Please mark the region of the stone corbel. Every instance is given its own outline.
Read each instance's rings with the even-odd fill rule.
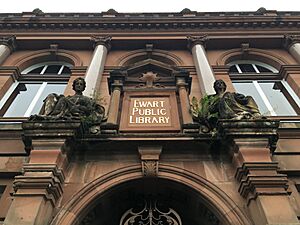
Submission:
[[[159,158],[162,150],[162,146],[139,146],[138,149],[141,159],[142,172],[145,177],[155,177],[158,175],[159,169]]]

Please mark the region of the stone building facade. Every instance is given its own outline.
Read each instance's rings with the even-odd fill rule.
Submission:
[[[146,224],[199,225],[244,225],[299,224],[300,208],[299,187],[300,161],[300,119],[300,12],[280,12],[261,8],[255,12],[198,12],[187,9],[177,13],[119,13],[113,10],[100,13],[45,13],[37,9],[32,12],[0,14],[0,224],[11,225],[123,225]],[[200,98],[214,93],[213,84],[219,78],[226,82],[228,91],[252,96],[258,105],[263,117],[258,119],[219,120],[214,130],[205,131],[200,123],[194,120],[190,111],[190,101],[193,96]],[[73,95],[72,84],[77,77],[85,78],[86,84],[85,95],[93,98],[106,109],[106,121],[94,126],[86,126],[87,120],[63,120],[27,121],[30,116],[39,112],[45,98],[50,93]]]

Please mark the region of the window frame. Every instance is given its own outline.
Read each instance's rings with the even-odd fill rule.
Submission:
[[[67,84],[70,78],[71,74],[65,75],[67,74],[60,74],[65,66],[72,67],[72,65],[68,63],[62,62],[54,61],[52,62],[47,62],[35,64],[25,69],[21,72],[21,75],[18,80],[13,83],[8,90],[4,95],[0,101],[0,117],[5,118],[19,118],[30,117],[31,113],[46,87],[48,85],[53,83],[58,84]],[[34,84],[32,83],[41,84],[36,93],[37,93],[28,107],[24,115],[15,117],[9,117],[5,116],[5,114],[17,96],[19,92],[18,88],[19,88],[21,84]],[[45,71],[48,65],[61,65],[61,67],[58,74],[44,74]],[[29,71],[44,65],[41,74],[28,74]]]
[[[300,116],[300,99],[292,89],[286,80],[285,81],[281,75],[280,77],[279,71],[275,68],[265,63],[253,60],[237,60],[229,63],[226,65],[231,66],[241,63],[255,64],[266,68],[272,70],[273,73],[263,72],[256,71],[255,73],[229,73],[230,78],[234,87],[234,83],[252,83],[254,86],[257,92],[260,96],[265,106],[271,114],[270,116],[281,117],[281,115],[277,115],[272,105],[269,100],[267,94],[263,90],[259,83],[264,82],[269,82],[269,83],[273,82],[280,85],[280,89],[286,99],[289,103],[297,115],[286,115],[289,116]]]
[[[226,64],[231,67],[231,66],[235,66],[238,72],[239,73],[231,73],[234,74],[278,74],[279,71],[274,67],[265,63],[254,60],[236,60]],[[239,64],[251,64],[255,72],[244,72],[240,69]],[[269,72],[260,72],[257,67],[256,65],[263,67],[271,71],[271,73]]]

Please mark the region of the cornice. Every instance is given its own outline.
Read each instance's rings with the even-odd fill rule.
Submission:
[[[60,30],[64,32],[76,30],[93,30],[97,29],[106,30],[116,30],[120,29],[139,30],[149,30],[160,29],[167,30],[188,29],[192,30],[195,29],[199,30],[204,29],[239,29],[268,28],[273,29],[286,27],[290,29],[300,27],[300,12],[287,12],[268,11],[260,13],[248,12],[231,12],[221,13],[219,12],[213,13],[192,12],[187,14],[183,13],[95,13],[56,13],[30,14],[26,13],[18,14],[0,14],[0,30],[11,30],[15,29],[22,30],[42,30],[49,29]]]

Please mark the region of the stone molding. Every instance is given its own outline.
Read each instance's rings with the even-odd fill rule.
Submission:
[[[264,139],[268,140],[268,144],[271,151],[275,151],[278,138],[277,132],[279,125],[279,120],[258,119],[252,120],[234,120],[222,119],[218,121],[217,129],[220,135],[223,139],[229,139],[236,140],[245,138],[248,139],[260,139],[260,140]]]
[[[18,80],[21,74],[19,68],[14,66],[0,66],[0,76],[11,76],[13,78],[13,82],[14,81]]]
[[[16,48],[17,44],[16,46],[16,38],[13,34],[12,36],[4,37],[0,37],[0,45],[4,45],[8,47],[9,47],[10,51],[13,52]]]
[[[288,181],[286,175],[277,173],[278,167],[278,162],[245,162],[241,167],[237,169],[235,176],[240,183],[238,191],[243,197],[247,199],[247,203],[249,206],[250,201],[255,199],[259,195],[287,195]]]
[[[299,74],[300,70],[300,65],[282,65],[279,71],[279,76],[285,79],[286,79],[288,75],[293,74]]]
[[[56,164],[24,164],[23,169],[23,175],[16,176],[13,184],[14,190],[15,191],[14,196],[30,196],[28,197],[37,196],[43,196],[47,200],[51,201],[51,202],[54,207],[58,199],[62,196],[63,192],[63,188],[62,188],[65,178],[64,174],[62,170],[58,168]]]
[[[0,22],[0,30],[23,29],[27,31],[31,29],[35,31],[48,29],[61,31],[62,29],[66,31],[83,30],[92,30],[97,33],[99,30],[134,29],[145,29],[149,30],[164,29],[168,30],[181,29],[188,29],[197,31],[211,29],[231,29],[260,28],[264,29],[269,28],[278,30],[280,27],[299,28],[299,12],[294,12],[292,16],[290,12],[274,12],[266,10],[266,13],[244,12],[217,12],[213,13],[209,12],[196,12],[191,15],[180,13],[149,13],[145,14],[139,13],[118,13],[114,14],[100,13],[91,13],[87,15],[86,13],[63,13],[59,14],[51,13],[45,13],[38,15],[32,13],[25,15],[27,13],[12,13],[0,14],[3,22]]]
[[[159,159],[162,149],[162,147],[160,146],[139,146],[138,149],[141,158],[142,172],[145,177],[154,177],[158,175],[159,169]]]

